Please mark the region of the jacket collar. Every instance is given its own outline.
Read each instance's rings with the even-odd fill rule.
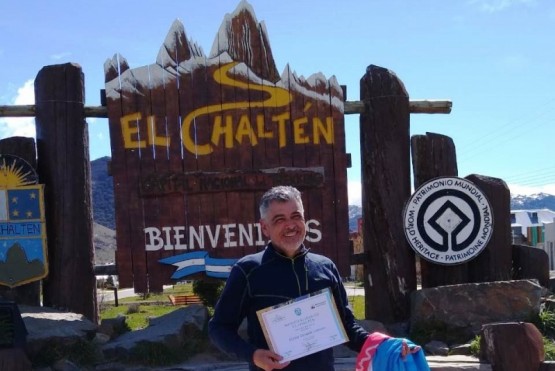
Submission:
[[[290,258],[284,255],[275,248],[271,242],[270,241],[266,247],[266,251],[271,254],[277,257],[279,257],[285,259],[295,259],[302,256],[306,255],[309,251],[309,249],[305,247],[304,243],[301,245],[299,250],[296,255],[292,258]]]

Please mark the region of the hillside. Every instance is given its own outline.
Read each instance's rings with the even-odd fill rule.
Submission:
[[[115,229],[114,201],[113,182],[112,177],[108,175],[108,169],[110,157],[103,157],[91,162],[92,199],[93,205],[93,220],[97,223],[113,230]]]
[[[110,264],[115,263],[115,250],[116,246],[115,231],[106,227],[95,222],[93,226],[93,235],[95,250],[95,264],[99,265]]]
[[[93,213],[93,218],[94,222],[93,229],[93,236],[95,248],[95,264],[99,265],[115,263],[115,249],[116,247],[115,230],[114,198],[112,177],[108,175],[108,166],[110,157],[103,157],[91,162],[91,170]]]

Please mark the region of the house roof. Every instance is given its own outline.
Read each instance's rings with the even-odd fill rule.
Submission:
[[[511,227],[522,227],[522,232],[525,236],[527,235],[526,227],[541,226],[548,223],[553,223],[555,220],[555,212],[548,209],[530,209],[528,210],[511,210],[511,214],[515,216],[514,223],[511,223]],[[534,213],[538,217],[534,219]]]

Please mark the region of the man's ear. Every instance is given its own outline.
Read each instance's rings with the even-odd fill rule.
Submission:
[[[259,221],[261,228],[262,231],[265,237],[269,238],[270,237],[266,222],[265,223],[264,219],[260,219]]]

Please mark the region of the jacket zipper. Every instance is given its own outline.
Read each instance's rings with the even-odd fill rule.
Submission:
[[[305,290],[307,294],[309,292],[308,287],[308,268],[306,263],[306,259],[304,263],[305,273]]]
[[[298,288],[299,294],[300,297],[302,295],[302,291],[299,278],[297,273],[295,269],[295,258],[291,259],[292,267],[293,272],[297,281]]]

